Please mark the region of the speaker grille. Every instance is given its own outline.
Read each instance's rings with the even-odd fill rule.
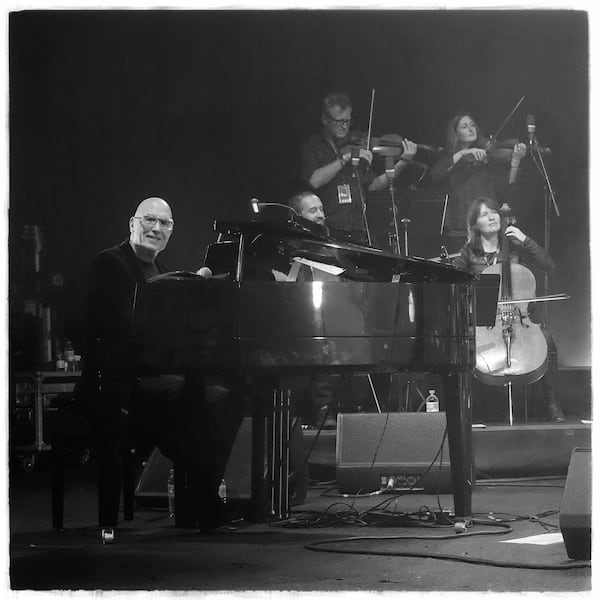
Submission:
[[[446,491],[451,489],[449,453],[447,441],[444,437],[446,423],[445,413],[388,413],[338,414],[338,425],[336,451],[336,475],[338,488],[341,493],[355,493],[375,490],[386,486],[385,482],[391,477],[395,479],[394,488],[404,489],[412,487],[429,491]],[[438,452],[442,445],[441,462]]]

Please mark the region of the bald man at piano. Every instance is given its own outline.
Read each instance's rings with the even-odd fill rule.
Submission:
[[[176,461],[183,458],[187,465],[198,472],[199,487],[193,491],[198,495],[197,510],[189,525],[203,529],[209,529],[223,523],[226,515],[217,491],[242,416],[239,402],[227,402],[232,394],[226,383],[159,373],[138,377],[127,370],[136,307],[142,301],[148,281],[158,276],[166,276],[170,270],[158,257],[167,246],[174,230],[174,220],[170,205],[163,198],[151,197],[140,202],[128,223],[129,237],[124,241],[97,254],[91,264],[86,305],[87,336],[81,387],[79,396],[88,413],[105,452],[113,455],[114,462],[119,463],[119,436],[123,426],[123,416],[127,415],[126,427],[132,430],[138,451],[151,451],[155,445],[167,457]],[[189,403],[191,418],[183,422],[178,413],[178,406],[182,400]],[[182,439],[187,440],[188,448],[182,448]]]

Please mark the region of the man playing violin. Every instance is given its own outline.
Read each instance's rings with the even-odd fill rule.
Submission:
[[[336,236],[357,243],[368,243],[367,230],[363,208],[367,200],[367,193],[371,191],[384,190],[388,184],[387,174],[376,175],[371,168],[373,154],[368,148],[354,146],[353,156],[352,135],[350,128],[352,121],[352,104],[348,95],[341,92],[328,94],[323,100],[321,118],[323,129],[306,140],[302,149],[302,180],[318,193],[322,201],[330,228],[336,231]],[[417,150],[416,143],[403,139],[401,157],[394,165],[394,178],[407,166],[407,161],[413,158]]]
[[[444,228],[444,244],[450,252],[457,252],[466,239],[466,220],[470,205],[476,198],[483,196],[501,202],[511,203],[520,163],[528,150],[524,143],[516,143],[503,153],[499,160],[489,147],[489,142],[471,114],[463,111],[453,116],[448,123],[445,152],[428,173],[434,182],[444,182],[448,184],[449,200],[445,215]]]

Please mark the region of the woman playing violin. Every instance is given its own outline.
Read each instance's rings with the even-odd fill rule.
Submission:
[[[477,197],[482,196],[502,202],[509,201],[514,193],[513,185],[516,181],[520,163],[527,151],[526,145],[518,142],[504,154],[501,161],[496,156],[471,113],[462,111],[453,116],[448,123],[445,152],[430,171],[430,177],[435,182],[447,182],[449,189],[449,197],[444,224],[445,242],[449,251],[456,252],[464,240],[466,233],[465,226],[467,213],[471,204]]]
[[[459,255],[454,261],[454,265],[477,275],[481,274],[486,268],[503,260],[503,252],[501,254],[502,232],[508,241],[509,247],[506,254],[511,263],[519,263],[544,272],[552,272],[555,267],[553,260],[545,250],[515,225],[508,225],[504,229],[498,204],[489,198],[479,197],[470,205],[467,218],[468,240],[461,250]],[[554,382],[558,366],[556,345],[550,332],[542,328],[548,347],[547,370],[541,381],[542,388],[550,420],[556,422],[562,422],[566,419],[556,398]]]
[[[385,189],[388,184],[386,174],[376,175],[371,168],[373,153],[366,147],[355,147],[355,162],[352,156],[353,137],[350,127],[352,120],[352,102],[346,93],[331,93],[323,99],[321,118],[323,130],[304,141],[302,152],[302,180],[317,192],[323,203],[328,226],[347,240],[365,244],[367,240],[362,201],[367,202],[367,192]],[[410,159],[416,154],[417,148],[413,142],[404,139],[401,158]],[[404,169],[407,163],[401,159],[394,163],[394,178]]]

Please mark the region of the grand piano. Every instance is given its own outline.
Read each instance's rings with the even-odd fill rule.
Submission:
[[[205,264],[213,271],[210,278],[187,272],[175,272],[152,279],[136,309],[136,369],[169,373],[216,373],[241,379],[250,387],[271,381],[273,391],[269,400],[257,400],[253,423],[252,496],[258,504],[271,500],[271,513],[284,517],[289,511],[286,462],[289,457],[289,394],[277,384],[281,376],[297,373],[392,373],[416,371],[438,373],[443,381],[455,512],[458,521],[470,519],[472,486],[470,377],[474,363],[475,336],[474,317],[474,281],[471,275],[450,265],[413,257],[402,257],[372,248],[336,240],[322,228],[299,218],[285,222],[245,221],[219,221],[214,224],[219,239],[207,249]],[[299,280],[281,280],[275,276],[290,270],[290,265],[300,264],[309,276]],[[270,482],[266,489],[263,478],[265,453],[270,455]]]

